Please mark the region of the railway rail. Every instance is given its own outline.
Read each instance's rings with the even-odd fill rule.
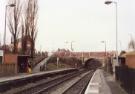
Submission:
[[[45,79],[43,77],[43,79],[38,81],[34,81],[33,83],[28,84],[24,87],[19,87],[16,89],[11,89],[14,91],[9,91],[1,94],[12,94],[10,93],[15,94],[54,94],[51,92],[56,92],[52,90],[56,88],[62,87],[62,84],[69,84],[66,82],[73,82],[72,80],[76,78],[78,78],[78,80],[77,80],[68,87],[65,88],[62,92],[56,93],[57,94],[84,94],[84,92],[88,83],[90,80],[94,71],[89,71],[85,69],[79,69],[81,70],[71,72],[64,74],[53,77],[49,77]]]
[[[17,91],[21,89],[22,91],[22,89],[30,87],[32,85],[33,87],[33,83],[35,85],[37,83],[41,82],[43,80],[48,81],[48,79],[52,79],[63,75],[77,71],[78,71],[78,69],[70,68],[68,69],[63,69],[54,71],[50,71],[38,73],[26,75],[17,76],[11,77],[7,77],[0,79],[0,94],[2,93],[3,94],[15,94],[11,92],[13,92]]]
[[[48,92],[48,90],[66,81],[67,80],[68,80],[79,75],[85,71],[86,70],[82,70],[80,71],[76,71],[72,73],[69,73],[65,75],[55,78],[49,81],[45,81],[40,84],[37,85],[26,89],[18,92],[13,94],[45,94],[43,93]]]
[[[93,74],[93,71],[91,71],[87,73],[84,77],[74,84],[63,93],[64,94],[84,94],[84,93],[89,82]]]

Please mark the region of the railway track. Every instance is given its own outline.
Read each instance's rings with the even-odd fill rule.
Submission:
[[[63,93],[64,94],[84,94],[86,88],[93,74],[93,71],[88,72],[82,79],[81,79],[74,84]]]
[[[19,91],[15,93],[12,94],[47,94],[45,92],[54,87],[66,81],[79,75],[82,73],[86,72],[86,70],[79,70],[81,71],[77,71],[70,73],[68,73],[68,74],[57,77],[48,81],[46,81],[46,80],[39,83],[37,81],[38,84],[31,87],[29,87],[23,90]]]
[[[1,94],[55,94],[53,93],[49,93],[53,91],[54,92],[56,92],[52,90],[55,88],[58,88],[60,86],[61,88],[62,84],[69,84],[66,82],[69,82],[73,84],[69,86],[71,87],[66,87],[62,93],[61,91],[58,93],[54,93],[57,94],[82,94],[84,93],[79,93],[77,92],[82,92],[86,89],[85,88],[87,85],[91,77],[93,72],[91,71],[88,72],[88,71],[84,69],[80,69],[79,71],[74,71],[66,74],[55,76],[57,77],[50,77],[46,79],[43,79],[39,81],[38,80],[33,82],[34,83],[30,83],[30,85],[28,84],[24,86],[26,87],[20,87],[16,89],[18,90],[14,89],[13,89],[10,91],[9,91]],[[76,83],[76,80],[75,82],[71,80],[76,79],[74,78],[79,78]],[[75,91],[77,90],[79,89],[79,91]],[[72,83],[73,82],[75,83]]]

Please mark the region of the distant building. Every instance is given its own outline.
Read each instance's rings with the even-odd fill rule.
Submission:
[[[129,52],[123,53],[123,54],[119,56],[119,66],[124,65],[126,65],[130,68],[134,68],[135,70],[135,51],[131,51]]]
[[[129,52],[125,54],[126,61],[126,65],[130,68],[134,68],[135,70],[135,51],[131,51],[133,52]]]

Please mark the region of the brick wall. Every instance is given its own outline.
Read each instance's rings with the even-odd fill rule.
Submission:
[[[8,64],[17,63],[17,54],[5,54],[5,63]]]
[[[126,58],[126,65],[130,68],[135,68],[135,55],[127,55]]]

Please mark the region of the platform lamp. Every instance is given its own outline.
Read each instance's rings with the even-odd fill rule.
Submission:
[[[117,9],[118,6],[116,1],[112,1],[109,0],[104,2],[106,5],[109,5],[113,3],[114,4],[115,4],[116,9],[115,7],[116,11],[115,9],[116,12],[115,15],[116,13],[116,20],[115,18],[116,22],[115,20],[116,24],[116,29],[115,27],[116,31],[116,65],[118,65],[118,10],[117,12],[118,8]],[[114,69],[115,69],[115,68],[114,67]],[[115,70],[114,71],[115,73]]]
[[[7,8],[10,7],[15,7],[17,5],[13,4],[8,4],[10,5],[6,5],[5,10],[5,22],[4,31],[3,44],[4,48],[3,53],[3,61],[5,64],[5,57],[6,45],[6,22],[7,12]]]

